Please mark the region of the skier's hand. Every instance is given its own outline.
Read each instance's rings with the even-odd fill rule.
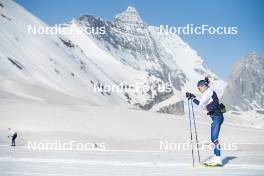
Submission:
[[[189,92],[186,92],[186,97],[187,99],[191,99],[197,97],[195,95]]]

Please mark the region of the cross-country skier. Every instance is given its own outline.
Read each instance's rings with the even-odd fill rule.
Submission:
[[[14,131],[10,128],[8,128],[9,134],[8,138],[11,138],[12,142],[12,145],[10,146],[16,146],[15,141],[15,140],[17,137],[17,132]]]
[[[215,91],[210,88],[209,83],[209,79],[205,77],[205,80],[201,80],[197,82],[197,87],[200,93],[201,92],[202,96],[200,100],[197,100],[195,96],[192,94],[188,92],[186,93],[186,97],[190,99],[201,108],[206,108],[208,112],[207,115],[211,115],[210,116],[212,120],[211,129],[211,140],[214,145],[214,156],[209,161],[205,163],[205,165],[210,166],[222,166],[222,162],[221,157],[219,140],[218,140],[220,129],[224,119],[223,114],[224,110],[225,112],[224,105],[219,103],[219,100],[217,95]]]

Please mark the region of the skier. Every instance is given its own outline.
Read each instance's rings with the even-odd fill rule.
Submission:
[[[214,145],[214,156],[209,161],[204,164],[207,166],[211,166],[213,167],[222,166],[222,161],[221,157],[219,140],[218,140],[220,129],[224,119],[223,114],[225,112],[225,108],[224,105],[219,103],[219,100],[217,95],[215,91],[212,90],[209,85],[209,79],[205,77],[205,80],[201,80],[197,82],[197,87],[202,96],[199,102],[196,98],[192,93],[187,92],[186,95],[187,98],[192,100],[195,104],[199,106],[199,108],[204,108],[205,106],[208,112],[207,115],[211,115],[210,116],[212,120],[211,129],[211,140]]]
[[[10,128],[8,128],[9,134],[8,138],[10,138],[11,136],[12,144],[11,146],[16,146],[15,141],[15,140],[17,137],[17,132],[14,131]]]

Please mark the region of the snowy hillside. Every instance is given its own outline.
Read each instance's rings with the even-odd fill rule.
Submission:
[[[90,104],[105,105],[116,105],[129,107],[124,96],[114,92],[107,94],[103,92],[97,92],[93,90],[94,85],[103,82],[109,84],[114,84],[101,69],[88,57],[83,53],[82,49],[63,36],[57,35],[49,35],[27,34],[28,26],[35,26],[48,27],[42,22],[24,9],[12,1],[1,1],[1,14],[0,21],[1,25],[0,32],[0,72],[1,86],[0,84],[1,98],[9,98],[5,96],[17,96],[21,98],[31,99],[56,103],[70,103],[76,101]],[[56,99],[50,98],[55,96],[59,97]]]

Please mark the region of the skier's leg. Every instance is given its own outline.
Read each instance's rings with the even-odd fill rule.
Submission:
[[[12,146],[14,146],[14,137],[12,137]]]
[[[219,134],[222,122],[223,122],[223,118],[222,114],[214,114],[212,117],[213,123],[212,121],[211,128],[211,140],[214,145],[214,156],[211,160],[204,164],[207,166],[214,166],[212,167],[220,166],[222,165],[222,161],[220,155],[221,155],[220,146],[218,139]]]
[[[12,137],[12,146],[16,145],[15,144],[14,137]]]
[[[220,127],[219,123],[218,123],[215,119],[211,125],[211,140],[214,145],[214,155],[219,156],[220,156],[220,145],[218,139]]]
[[[13,146],[17,145],[15,144],[15,140],[17,136],[17,134],[13,134],[15,135],[12,137],[12,146]]]
[[[220,156],[221,155],[220,148],[219,140],[218,139],[221,126],[222,122],[223,122],[223,118],[222,114],[217,114],[212,117],[213,121],[213,123],[211,125],[211,141],[213,142],[214,146],[214,153],[216,156]]]

